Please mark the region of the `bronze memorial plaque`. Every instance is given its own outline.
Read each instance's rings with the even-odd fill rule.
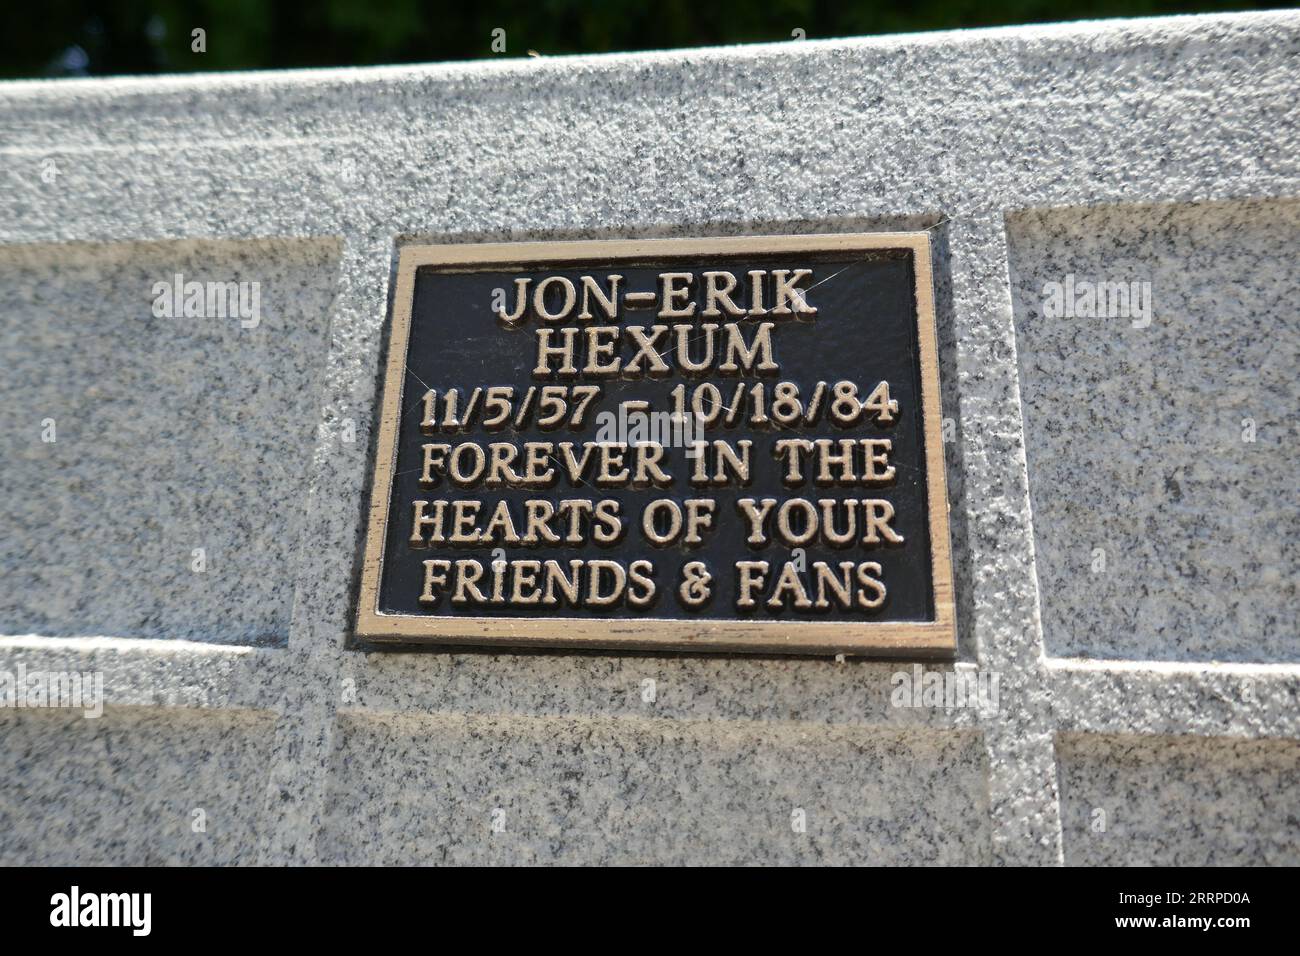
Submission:
[[[357,635],[367,641],[910,656],[953,654],[955,631],[928,234],[907,233],[685,240],[610,241],[404,247],[397,272],[357,625]]]

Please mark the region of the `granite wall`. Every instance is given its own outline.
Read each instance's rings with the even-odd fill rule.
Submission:
[[[1300,863],[1300,637],[1297,633],[1296,411],[1300,401],[1300,120],[1300,14],[1270,13],[816,42],[656,54],[362,70],[0,85],[0,635],[0,677],[75,671],[103,679],[102,717],[66,708],[0,707],[0,863],[221,863]],[[895,706],[890,695],[909,662],[601,653],[371,652],[351,640],[385,316],[397,250],[405,243],[766,234],[927,228],[933,235],[960,657],[926,670],[998,676],[992,707]],[[258,320],[160,316],[155,285],[175,278],[259,284]],[[1058,309],[1053,289],[1124,285],[1131,308]]]

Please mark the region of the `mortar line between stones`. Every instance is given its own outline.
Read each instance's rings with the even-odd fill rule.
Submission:
[[[364,516],[362,503],[369,443],[363,440],[361,412],[371,410],[374,378],[386,308],[392,242],[368,238],[348,234],[340,256],[338,286],[332,312],[326,366],[322,384],[311,471],[311,502],[294,564],[294,599],[288,650],[281,669],[282,706],[264,800],[267,828],[259,848],[259,864],[309,864],[317,862],[317,841],[322,822],[341,693],[340,676],[351,615],[355,564]],[[356,416],[354,442],[344,442],[337,424],[349,411]]]
[[[966,511],[972,602],[980,612],[969,615],[965,626],[974,627],[979,668],[1001,674],[1001,695],[1022,694],[1018,704],[982,722],[988,765],[988,780],[994,860],[1012,864],[1059,864],[1063,861],[1061,820],[1050,690],[1045,669],[1019,386],[1014,323],[1009,286],[1008,244],[1001,212],[985,207],[951,216],[949,234],[957,381],[946,392],[960,396],[962,456],[965,467],[962,507]],[[1006,496],[1000,506],[989,506],[998,499],[983,489],[999,490]]]

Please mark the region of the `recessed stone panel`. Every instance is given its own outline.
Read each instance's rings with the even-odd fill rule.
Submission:
[[[1272,201],[1055,210],[1023,214],[1009,220],[1011,279],[1045,642],[1050,653],[1061,656],[1198,661],[1300,662],[1300,511],[1296,507],[1296,424],[1299,411],[1300,279],[1293,260],[1300,243],[1300,203]]]
[[[1222,738],[1101,736],[1069,734],[1057,739],[1065,863],[1072,865],[1136,866],[1300,865],[1300,819],[1295,795],[1300,791],[1300,743],[1290,740],[1238,740]]]
[[[88,719],[78,710],[0,710],[0,780],[0,833],[4,834],[0,865],[12,866],[224,865],[254,861],[263,822],[259,820],[275,721],[267,713],[123,708],[107,710],[101,718]]]
[[[0,249],[0,345],[5,357],[0,406],[0,576],[0,633],[185,639],[218,643],[280,644],[286,640],[292,599],[291,558],[305,505],[319,403],[319,372],[323,364],[337,269],[337,247],[330,242],[266,241],[17,246]]]
[[[819,726],[814,734],[798,723],[705,722],[625,718],[501,717],[450,715],[346,717],[339,728],[321,852],[323,862],[413,864],[460,863],[748,864],[983,863],[990,859],[985,755],[980,738],[974,733]]]

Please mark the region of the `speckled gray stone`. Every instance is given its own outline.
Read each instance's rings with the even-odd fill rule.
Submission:
[[[0,248],[0,346],[4,354],[0,488],[0,575],[0,619],[9,633],[169,638],[224,643],[285,644],[288,636],[293,584],[285,573],[300,529],[330,306],[338,269],[335,244],[294,240],[280,242],[52,244]],[[155,316],[154,283],[176,284],[177,274],[187,282],[258,283],[258,313],[247,318]]]
[[[978,864],[990,859],[984,753],[977,736],[820,727],[814,733],[802,722],[709,722],[675,719],[379,715],[341,720],[321,845],[322,860],[341,863],[502,863],[691,864],[901,863]],[[539,789],[532,772],[545,766],[549,785]]]
[[[1065,860],[1067,864],[1119,866],[1152,865],[1182,866],[1257,865],[1296,866],[1300,861],[1300,843],[1295,836],[1300,823],[1300,746],[1293,741],[1232,740],[1187,737],[1157,738],[1066,735],[1056,743],[1060,763]]]
[[[1126,206],[1023,214],[1008,222],[1032,505],[1047,651],[1058,656],[1177,660],[1300,661],[1300,483],[1297,479],[1297,412],[1300,408],[1300,274],[1293,261],[1300,244],[1300,202],[1255,202],[1167,206]],[[1067,274],[1080,281],[1148,283],[1153,308],[1149,317],[1048,317],[1044,303],[1045,283],[1063,283]]]
[[[7,865],[226,865],[255,860],[262,820],[256,798],[272,740],[273,714],[248,711],[211,712],[114,708],[98,719],[86,719],[78,712],[48,710],[0,711],[0,770],[6,794],[0,802],[0,832],[4,833],[4,860]],[[58,740],[57,759],[50,751],[51,740]]]
[[[1115,627],[1116,610],[1061,624],[1080,587],[1052,536],[1087,524],[1047,510],[1036,527],[1046,450],[1104,477],[1082,449],[1041,436],[1035,415],[1053,400],[1018,350],[1035,346],[1012,275],[1077,254],[1098,268],[1112,266],[1090,228],[1115,229],[1168,264],[1155,301],[1200,307],[1198,295],[1230,296],[1229,316],[1295,287],[1296,263],[1272,250],[1270,275],[1240,276],[1232,237],[1202,217],[1211,207],[1259,255],[1300,194],[1300,143],[1294,109],[1300,15],[1285,12],[765,45],[727,49],[342,71],[5,84],[0,98],[0,297],[20,318],[5,315],[4,478],[30,490],[44,463],[59,461],[40,516],[7,502],[0,666],[102,672],[116,763],[97,751],[80,715],[0,714],[0,758],[25,784],[0,789],[2,819],[33,827],[47,804],[61,809],[39,844],[54,861],[106,860],[97,833],[121,861],[315,862],[932,862],[1057,864],[1067,859],[1293,859],[1300,834],[1276,817],[1297,736],[1299,672],[1279,584],[1236,578],[1252,604],[1209,605],[1169,578],[1165,626]],[[960,654],[955,669],[999,675],[1000,705],[986,712],[891,706],[892,675],[908,663],[593,653],[367,653],[348,642],[394,250],[403,243],[917,229],[933,233]],[[150,405],[123,390],[162,342],[143,336],[135,280],[181,258],[189,268],[252,276],[285,290],[275,341],[175,337],[183,369],[209,383],[207,404],[168,372]],[[84,413],[85,395],[41,382],[51,371],[83,378],[124,404],[95,410],[114,432],[38,448],[40,417]],[[102,519],[83,503],[95,491],[148,531],[135,545],[103,519],[102,581],[75,576],[75,544],[49,537]],[[170,548],[207,526],[224,545],[224,579],[203,586],[157,572]],[[1082,850],[1076,827],[1090,780],[1107,784],[1128,844]],[[99,368],[51,351],[60,308],[82,309],[105,339]],[[1169,421],[1187,424],[1200,386],[1177,381],[1188,342],[1150,356]],[[1285,552],[1248,518],[1231,528],[1230,555],[1285,571]],[[207,800],[245,815],[198,850],[176,815]],[[1208,562],[1192,524],[1157,527],[1150,554],[1183,552],[1193,570]],[[204,518],[166,510],[168,469],[199,480]],[[1246,498],[1260,504],[1283,474],[1276,460],[1230,470]],[[1153,467],[1184,462],[1187,449],[1143,425],[1137,432]],[[114,775],[165,782],[147,814],[117,794]],[[163,409],[209,438],[151,445]],[[34,845],[10,825],[0,830],[0,862],[29,861]],[[1239,809],[1222,813],[1211,784],[1246,770]],[[1230,341],[1240,321],[1220,336],[1230,384],[1256,351]],[[1179,241],[1203,235],[1205,276],[1177,268]],[[1189,785],[1161,791],[1171,759]],[[1064,364],[1062,385],[1076,391],[1085,370]],[[38,300],[22,269],[48,278]],[[1240,839],[1253,819],[1268,840]],[[1286,328],[1295,311],[1263,309]],[[214,791],[211,765],[230,778]],[[302,470],[287,480],[270,462]]]

